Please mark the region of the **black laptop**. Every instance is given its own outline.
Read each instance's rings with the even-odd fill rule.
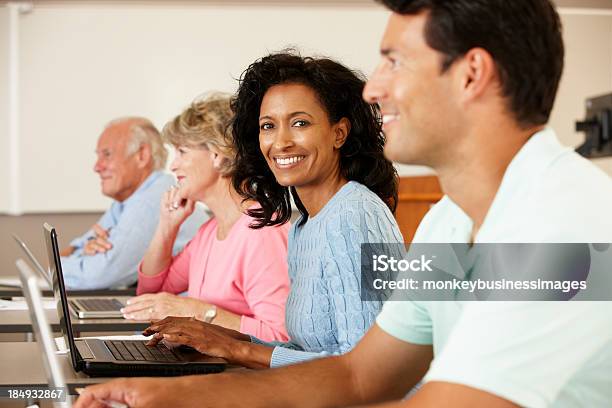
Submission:
[[[192,349],[179,348],[171,350],[161,343],[154,347],[145,346],[146,341],[136,340],[125,340],[75,339],[72,330],[69,307],[64,284],[56,233],[54,227],[44,223],[44,231],[52,277],[52,284],[61,328],[65,342],[69,349],[72,363],[75,370],[80,371],[92,376],[170,376],[215,373],[223,371],[227,364],[225,360],[204,355]]]

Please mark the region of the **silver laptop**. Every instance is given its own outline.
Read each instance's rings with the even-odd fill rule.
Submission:
[[[61,388],[63,392],[67,392],[65,379],[56,354],[56,349],[51,328],[47,320],[43,304],[43,299],[39,284],[39,279],[28,265],[20,258],[16,263],[22,284],[24,294],[28,307],[34,334],[42,356],[46,376],[49,386]],[[65,402],[55,404],[59,407],[70,407],[70,398],[66,395]]]
[[[125,305],[122,301],[113,297],[94,297],[90,298],[71,298],[70,301],[72,312],[81,319],[94,318],[123,318],[122,314],[119,310]],[[38,273],[48,284],[51,289],[53,287],[50,269],[46,271],[42,265],[23,241],[13,233],[13,238],[35,267]],[[49,266],[53,265],[54,259],[50,255],[49,262]]]
[[[52,287],[52,283],[50,274],[49,270],[45,270],[44,268],[25,243],[24,241],[19,238],[16,234],[12,234],[13,238],[17,244],[22,250],[34,266],[35,271],[40,275],[50,288]]]

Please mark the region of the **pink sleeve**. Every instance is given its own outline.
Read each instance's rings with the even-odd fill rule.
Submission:
[[[138,274],[137,295],[148,293],[166,292],[176,294],[183,292],[188,289],[189,279],[190,262],[192,253],[197,247],[204,229],[200,229],[194,238],[185,246],[181,252],[174,257],[168,267],[155,275],[144,275],[142,272],[142,260],[138,266]]]
[[[289,282],[287,260],[287,236],[290,225],[286,224],[280,227],[266,227],[260,230],[252,230],[256,235],[258,245],[248,245],[248,252],[245,256],[245,264],[243,281],[244,295],[253,315],[252,317],[242,315],[240,331],[254,336],[265,341],[288,341],[285,325],[285,305],[289,290]]]

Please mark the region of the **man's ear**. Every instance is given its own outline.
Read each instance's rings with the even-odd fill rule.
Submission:
[[[459,68],[459,84],[463,102],[473,100],[481,96],[488,91],[496,78],[497,74],[495,61],[489,52],[482,48],[473,48],[467,52],[461,60]]]
[[[351,126],[350,121],[345,117],[340,119],[334,126],[334,133],[335,137],[334,144],[334,148],[339,149],[343,146],[350,132]]]
[[[139,168],[144,168],[153,163],[152,151],[151,146],[147,143],[142,143],[139,148],[136,155],[138,160],[138,164]]]

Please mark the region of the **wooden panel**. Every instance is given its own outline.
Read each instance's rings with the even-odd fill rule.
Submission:
[[[424,216],[429,210],[433,204],[440,200],[443,195],[441,189],[437,176],[419,176],[417,177],[401,177],[399,185],[399,199],[396,214],[396,218],[403,236],[406,243],[411,242],[418,226]]]

